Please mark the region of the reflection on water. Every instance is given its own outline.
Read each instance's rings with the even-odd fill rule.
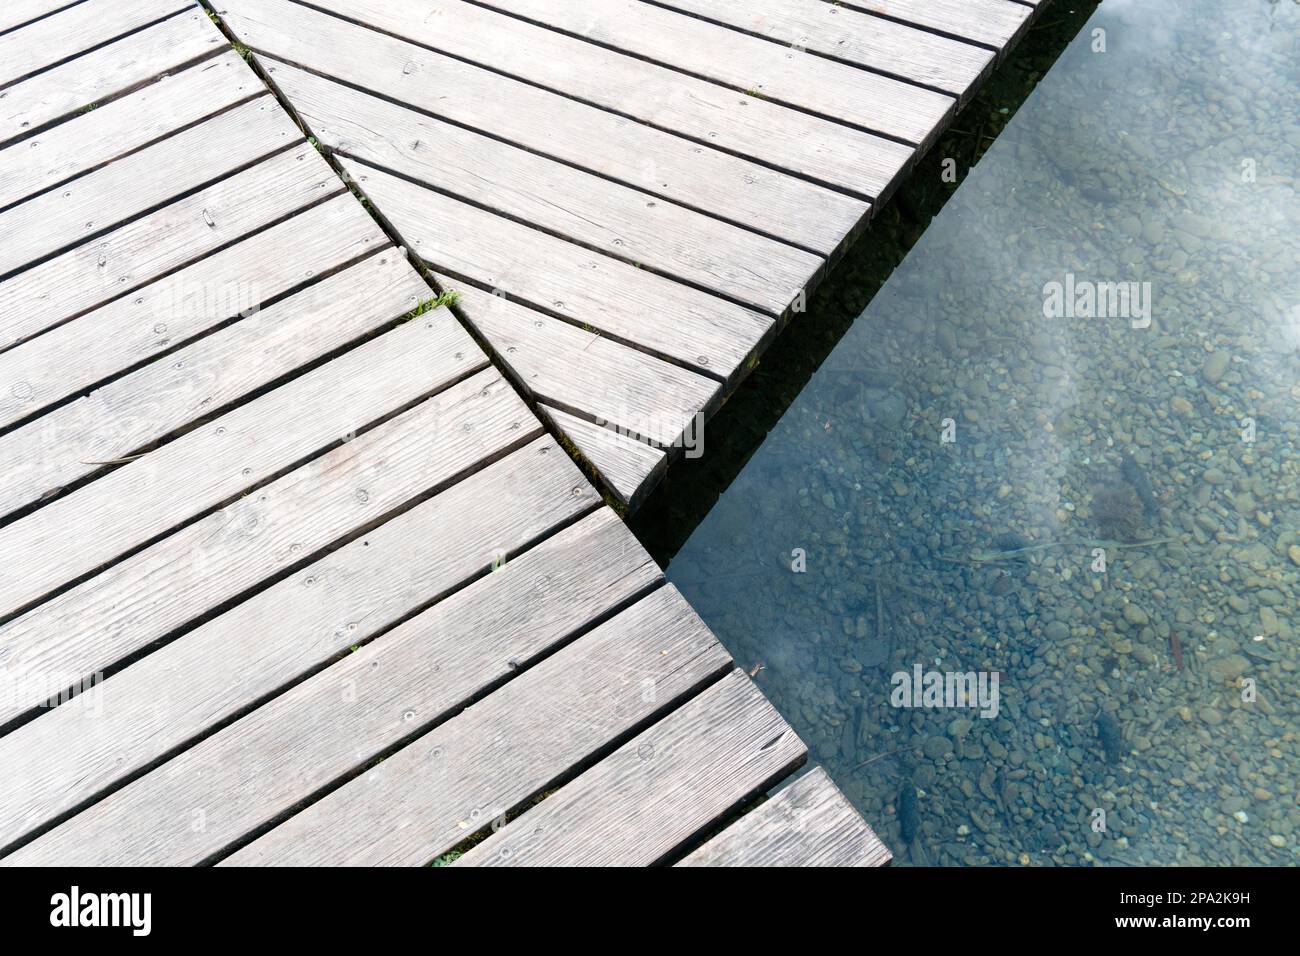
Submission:
[[[1300,245],[1299,6],[1292,0],[1107,0],[842,341],[669,567],[669,575],[757,680],[904,864],[1296,863],[1300,841],[1296,606],[1300,605]],[[964,707],[897,706],[897,674],[970,674],[997,688],[997,714]]]

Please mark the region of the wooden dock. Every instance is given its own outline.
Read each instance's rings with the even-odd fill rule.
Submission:
[[[626,505],[637,506],[677,454],[693,453],[704,440],[702,427],[827,270],[1026,27],[1035,10],[1010,0],[638,0],[334,0],[219,0],[217,9],[280,95],[407,248],[426,264],[436,285],[465,293],[457,310],[509,374]]]
[[[1007,0],[871,0],[834,7],[819,0],[502,0],[390,3],[379,0],[225,0],[216,10],[240,48],[191,0],[15,0],[0,11],[0,848],[2,865],[277,864],[427,864],[442,857],[470,864],[882,864],[890,855],[822,771],[805,774],[764,804],[755,800],[804,764],[806,748],[675,590],[566,452],[575,448],[625,503],[643,497],[695,419],[714,410],[797,303],[1029,20],[1030,7]],[[436,298],[456,289],[455,314]]]

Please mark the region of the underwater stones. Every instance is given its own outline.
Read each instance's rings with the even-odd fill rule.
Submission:
[[[1055,642],[1063,642],[1069,638],[1070,634],[1070,628],[1065,622],[1058,620],[1054,620],[1047,625],[1044,632],[1048,640]]]
[[[1215,351],[1207,356],[1201,368],[1201,378],[1211,384],[1217,384],[1223,377],[1229,364],[1230,356],[1226,351]]]
[[[1121,540],[1133,540],[1142,527],[1143,506],[1138,494],[1132,485],[1125,481],[1103,486],[1094,493],[1091,504],[1092,518],[1099,531],[1106,537]]]
[[[973,726],[973,721],[967,718],[956,718],[948,725],[948,735],[954,743],[954,745],[959,745],[969,732]]]
[[[1171,408],[1177,414],[1185,417],[1190,416],[1193,412],[1193,406],[1184,396],[1175,396],[1171,402]]]
[[[870,406],[870,414],[875,423],[886,429],[894,429],[899,427],[904,421],[907,411],[907,405],[905,399],[899,394],[891,392]]]
[[[1288,556],[1292,563],[1300,566],[1300,545],[1296,544],[1293,544],[1288,547],[1287,552]]]
[[[1138,627],[1144,626],[1149,623],[1149,617],[1146,612],[1133,604],[1125,604],[1123,612],[1124,619],[1131,625]]]
[[[952,744],[948,737],[935,735],[927,738],[922,746],[922,751],[928,759],[936,761],[941,760],[944,756],[952,751]]]
[[[1228,482],[1228,477],[1221,469],[1214,467],[1208,467],[1202,473],[1202,480],[1209,485],[1222,485]]]
[[[1231,654],[1226,656],[1213,659],[1206,666],[1206,672],[1211,679],[1217,682],[1226,682],[1234,680],[1246,672],[1250,667],[1250,661],[1241,654]]]
[[[1260,608],[1259,613],[1260,624],[1264,634],[1272,636],[1278,634],[1281,629],[1281,623],[1276,612],[1270,607],[1266,606]]]

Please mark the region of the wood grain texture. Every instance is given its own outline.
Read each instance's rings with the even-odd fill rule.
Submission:
[[[954,112],[955,98],[902,81],[828,60],[792,46],[781,47],[731,29],[635,0],[479,0],[483,5],[742,91],[750,91],[771,101],[916,144],[928,145]],[[441,9],[450,21],[450,7],[461,5],[461,0],[449,0]],[[365,0],[336,0],[350,9]]]
[[[192,865],[224,850],[425,727],[445,717],[657,581],[660,570],[611,511],[602,509],[387,633],[100,802],[31,847],[25,858],[76,859],[95,865]],[[395,592],[404,582],[416,597],[432,556],[429,549],[412,549],[385,569],[380,539],[402,521],[407,535],[439,533],[441,529],[419,525],[420,509],[369,536],[368,564],[381,592]],[[350,585],[361,603],[366,579],[359,573]],[[190,824],[201,813],[202,829]]]
[[[314,135],[324,145],[558,235],[741,302],[774,316],[783,314],[797,294],[818,275],[825,261],[820,257],[647,194],[356,91],[289,66],[281,66],[274,74],[275,82]]]
[[[697,413],[710,411],[721,396],[720,383],[556,319],[434,272],[438,286],[458,291],[456,308],[511,369],[533,398],[551,405],[580,410],[623,431],[663,445],[676,444]]]
[[[184,528],[0,627],[0,656],[8,692],[0,697],[0,724],[42,705],[48,697],[100,673],[255,589],[267,579],[277,578],[305,565],[338,540],[376,522],[434,488],[439,471],[429,466],[447,439],[445,404],[436,396],[358,436],[207,517]],[[459,376],[483,369],[487,359],[469,341],[452,359]],[[536,433],[537,424],[525,417],[510,420],[511,431],[522,441]],[[439,321],[456,326],[450,314],[435,313]]]
[[[893,857],[822,769],[818,766],[789,785],[683,859],[678,866],[742,866],[783,867],[787,866],[860,867],[884,866]]]
[[[163,278],[0,354],[0,428],[18,421],[205,332],[388,242],[383,234],[352,196],[344,194],[311,208]],[[60,439],[56,433],[46,441],[47,448],[57,446]]]
[[[124,97],[0,150],[0,209],[103,164],[254,95],[266,89],[237,54],[228,52],[162,79]]]
[[[626,866],[655,864],[757,792],[786,776],[806,758],[806,747],[748,677],[737,669],[466,853],[456,866]]]
[[[636,508],[662,476],[668,464],[667,452],[555,408],[543,405],[541,409],[587,461],[598,471],[621,502],[631,509]]]
[[[1033,11],[1011,0],[841,0],[845,7],[871,13],[875,13],[951,36],[980,43],[998,50],[1005,50],[1019,38]]]
[[[769,317],[519,224],[349,159],[340,163],[382,216],[391,223],[410,249],[436,271],[462,275],[485,286],[548,309],[572,321],[704,373],[726,378],[734,376],[757,346],[774,332],[774,322]]]
[[[3,765],[17,770],[13,782],[0,785],[0,846],[85,800],[208,729],[299,680],[431,600],[492,567],[494,547],[516,551],[597,503],[596,493],[585,486],[573,494],[580,475],[546,437],[501,460],[354,541],[109,678],[90,692],[100,696],[93,708],[72,700],[0,739]],[[452,474],[509,445],[514,434],[511,424],[527,414],[506,384],[490,370],[445,393],[452,409],[474,407],[470,429],[445,428],[446,461],[437,463],[441,474]],[[103,825],[94,808],[3,862],[14,865],[60,860],[103,863],[130,858],[130,838]],[[155,820],[148,816],[132,824],[143,829],[146,853]],[[463,425],[467,420],[451,409],[447,425]],[[111,803],[99,805],[115,824]],[[121,857],[108,856],[108,847],[121,847]]]
[[[467,332],[441,315],[428,321],[407,323],[119,468],[0,530],[0,615],[13,612],[238,495],[303,460],[318,455],[348,435],[413,402],[454,378],[463,365],[458,357],[472,347]]]
[[[766,0],[757,6],[748,0],[655,0],[656,4],[704,18],[784,44],[945,91],[963,102],[992,67],[993,56],[990,50],[819,0]]]
[[[11,30],[38,18],[74,4],[79,0],[7,0],[3,7],[0,7],[0,31]]]
[[[0,438],[0,459],[16,463],[0,475],[0,515],[8,513],[100,469],[99,463],[128,459],[134,452],[331,353],[401,317],[430,297],[430,290],[403,258],[392,251],[365,260],[278,303],[114,382]],[[376,229],[376,245],[385,239]]]
[[[730,658],[670,584],[658,590],[321,800],[225,860],[225,865],[422,865],[526,800],[646,720],[672,708],[729,665]]]
[[[914,158],[910,147],[735,90],[457,0],[412,0],[397,8],[380,0],[322,0],[321,6],[437,50],[449,34],[457,36],[457,55],[483,66],[660,128],[866,198],[883,195]]]
[[[160,23],[18,83],[0,91],[0,143],[33,130],[145,83],[164,73],[213,53],[227,45],[226,40],[201,10],[194,7]]]
[[[82,3],[64,10],[12,33],[0,36],[0,85],[10,83],[46,67],[190,7],[190,0],[87,0]]]
[[[324,0],[317,4],[432,49],[441,49],[451,35],[456,37],[455,52],[458,58],[710,146],[867,198],[883,194],[913,159],[913,148],[629,56],[455,0],[416,0],[397,6],[377,0]],[[283,16],[283,0],[223,0],[219,7],[233,14],[256,14],[262,21]],[[325,48],[351,45],[357,27],[337,18],[321,23]],[[231,16],[237,35],[241,29],[239,17]],[[402,69],[418,70],[410,59]],[[568,128],[550,120],[551,128]],[[311,62],[287,56],[305,66]],[[508,94],[498,86],[499,97]]]
[[[870,204],[731,155],[690,142],[635,121],[368,30],[345,31],[340,37],[337,20],[291,3],[277,3],[263,10],[242,4],[227,13],[226,20],[244,42],[279,59],[294,62],[518,146],[825,255],[837,250],[844,237],[864,220]],[[258,57],[274,82],[278,63]]]
[[[319,154],[305,143],[278,155],[24,271],[0,283],[0,348],[20,342],[100,305],[131,292],[158,277],[193,262],[223,246],[282,219],[312,203],[337,194],[345,188]],[[267,97],[268,106],[274,109],[274,101]]]
[[[259,97],[70,182],[63,187],[35,197],[0,213],[0,275],[8,274],[61,249],[73,246],[142,212],[227,175],[301,139],[299,131],[271,97]]]

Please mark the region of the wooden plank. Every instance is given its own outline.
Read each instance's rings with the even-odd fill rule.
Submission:
[[[577,327],[526,308],[482,290],[434,273],[440,287],[457,290],[459,297],[455,307],[512,370],[531,396],[550,405],[579,409],[626,432],[666,446],[676,444],[697,413],[710,409],[721,396],[719,383]]]
[[[334,10],[433,49],[443,48],[449,36],[455,36],[457,57],[652,126],[866,198],[884,194],[913,158],[913,148],[770,102],[467,4],[448,0],[416,0],[397,6],[377,0],[324,0],[314,5]],[[289,16],[283,0],[224,0],[221,8],[234,14],[255,14],[264,20]],[[359,30],[336,18],[322,23],[326,48],[351,45]],[[419,69],[418,60],[410,59],[402,66],[410,77]],[[242,40],[241,25],[248,21],[232,16],[233,27]],[[548,116],[550,129],[571,129]],[[309,67],[311,62],[286,55],[290,60]],[[498,85],[497,97],[510,95]],[[420,76],[406,85],[429,81]]]
[[[7,845],[160,758],[314,672],[421,606],[491,568],[494,546],[515,552],[596,504],[594,491],[570,492],[581,476],[546,437],[477,473],[109,678],[91,692],[100,696],[99,706],[79,706],[75,698],[0,739],[4,765],[17,769],[10,782],[0,784],[0,846]],[[452,390],[448,398],[458,404],[473,403],[475,412],[443,415],[471,428],[443,429],[447,461],[439,459],[436,470],[444,479],[509,446],[517,433],[509,426],[527,413],[495,371],[486,371]],[[95,823],[99,816],[93,810],[3,862],[10,865],[61,858],[109,863],[108,845],[122,846],[122,859],[131,851]],[[90,847],[80,835],[85,827],[98,832],[106,841]],[[293,746],[293,737],[284,726],[281,743]],[[223,800],[221,791],[209,791],[209,799]],[[550,447],[556,454],[540,455],[541,447]],[[56,755],[48,749],[62,742]]]
[[[443,404],[431,399],[371,429],[202,520],[185,527],[0,628],[0,676],[8,686],[0,698],[0,726],[42,705],[47,698],[110,668],[221,607],[242,598],[267,579],[277,579],[315,559],[336,541],[373,524],[432,488],[438,472],[430,470],[447,427]],[[465,348],[451,357],[460,375],[482,370],[488,360],[466,337]],[[526,441],[538,427],[525,416],[510,421],[511,431]],[[460,331],[451,315],[437,312],[421,321],[438,321]]]
[[[728,28],[635,0],[479,0],[484,6],[743,91],[751,91],[768,100],[914,144],[928,145],[955,111],[955,98],[889,77],[833,62],[795,47],[783,48]],[[448,0],[437,7],[449,19],[462,0]],[[361,6],[364,0],[337,0],[351,9]]]
[[[408,323],[102,477],[0,530],[0,615],[11,613],[192,519],[336,444],[340,439],[413,402],[455,378],[471,340],[449,314],[430,321]]]
[[[806,758],[806,747],[748,677],[739,668],[466,853],[456,865],[481,866],[515,865],[610,866],[649,865],[662,861],[689,840],[750,797],[786,776]]]
[[[668,584],[459,714],[223,861],[227,865],[419,865],[427,863],[594,756],[603,747],[673,707],[731,664],[728,655],[672,586]]]
[[[317,201],[339,193],[345,188],[315,149],[304,143],[179,201],[0,282],[0,348],[23,341],[150,282]]]
[[[191,0],[87,0],[82,3],[52,15],[19,31],[0,36],[0,86],[32,74],[42,68],[112,40],[188,8]]]
[[[326,146],[566,238],[779,316],[822,269],[823,258],[655,197],[362,93],[288,66],[279,68],[274,80],[314,136]]]
[[[381,247],[388,240],[353,197],[345,193],[306,210],[184,268],[0,354],[0,427],[7,426],[135,366],[240,314],[252,310],[319,275]],[[57,447],[57,436],[52,436],[46,446]]]
[[[0,439],[0,460],[16,463],[0,475],[0,516],[8,513],[77,480],[102,470],[102,463],[126,460],[143,448],[204,417],[224,411],[232,403],[384,326],[431,297],[429,288],[400,256],[391,250],[353,266],[278,303],[114,382]]]
[[[818,766],[789,785],[682,860],[678,866],[784,867],[789,866],[830,866],[871,867],[886,865],[893,857],[822,769]]]
[[[380,214],[391,223],[411,251],[439,272],[459,275],[555,313],[567,319],[703,373],[724,378],[733,376],[759,344],[774,332],[774,322],[769,317],[495,215],[352,160],[341,159],[342,166]]]
[[[227,21],[245,43],[472,129],[482,131],[526,149],[825,255],[833,252],[869,211],[869,204],[713,149],[706,148],[633,121],[371,31],[352,31],[342,43],[330,17],[290,4],[274,6],[272,17],[250,17],[241,9],[227,13]],[[282,63],[258,57],[274,83]]]
[[[635,508],[666,470],[669,455],[662,450],[552,407],[543,405],[541,409],[587,461],[598,471],[621,502],[629,508]]]
[[[59,189],[47,192],[0,213],[0,275],[5,275],[61,249],[65,249],[141,213],[253,163],[301,139],[300,132],[272,97],[259,97],[81,177]]]
[[[941,34],[982,44],[997,50],[1004,50],[1014,43],[1028,23],[1032,11],[1010,0],[841,0],[841,4],[847,8],[875,14],[934,31]]]
[[[612,512],[604,508],[363,647],[90,808],[27,849],[22,858],[80,860],[95,865],[186,865],[217,855],[412,736],[424,731],[637,595],[660,578],[659,569]],[[412,599],[422,596],[432,549],[410,548],[409,537],[423,531],[439,536],[441,529],[406,521],[407,541],[397,541],[400,560],[384,563],[379,540],[401,517],[370,537],[367,568],[379,593],[397,593],[404,583]],[[350,586],[363,603],[367,583],[360,575]],[[196,811],[202,813],[203,827],[191,826]]]
[[[0,91],[0,143],[141,85],[163,73],[193,62],[227,46],[225,38],[200,9],[193,7],[188,11]]]
[[[992,68],[993,54],[983,48],[818,0],[766,0],[756,7],[750,0],[654,0],[657,4],[754,34],[774,42],[795,47],[947,92],[964,102]]]
[[[312,67],[480,131],[537,153],[645,191],[655,196],[825,255],[833,251],[866,215],[869,204],[713,149],[705,148],[653,128],[367,31],[343,47],[323,49],[300,44],[319,39],[314,33],[302,38],[278,32],[278,25],[256,24],[244,33],[294,58],[312,61]],[[258,57],[274,82],[286,65]],[[319,19],[301,25],[322,33]],[[566,130],[563,138],[553,135],[557,127]],[[419,64],[407,74],[402,71],[411,63]]]
[[[178,129],[262,92],[265,88],[237,54],[231,51],[182,71],[0,151],[0,209],[146,145]]]
[[[59,10],[85,0],[8,0],[0,10],[0,32],[11,30]]]

